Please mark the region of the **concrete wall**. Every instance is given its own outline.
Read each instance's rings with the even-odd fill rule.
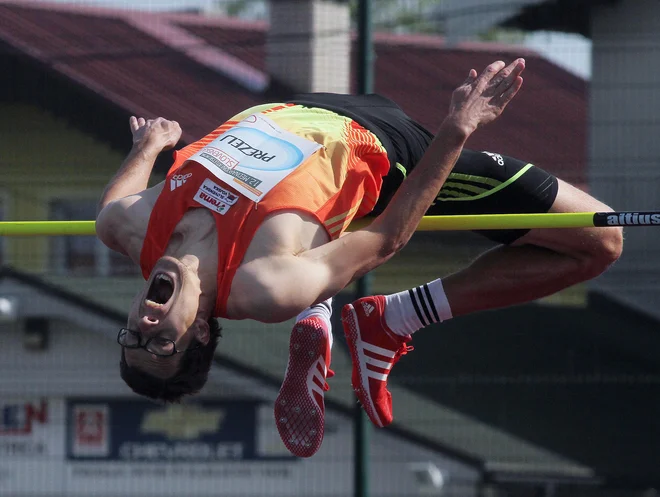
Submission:
[[[267,40],[267,67],[270,75],[298,92],[325,92],[350,93],[350,60],[351,46],[349,6],[347,2],[330,0],[277,0],[270,3],[270,27]]]
[[[591,86],[589,155],[590,159],[590,185],[592,193],[619,211],[660,210],[660,35],[660,3],[654,0],[624,0],[608,6],[594,8],[592,15],[593,53],[593,77]],[[660,297],[657,289],[660,278],[660,231],[656,228],[635,228],[626,228],[624,254],[620,261],[605,274],[593,283],[593,288],[607,293],[634,307],[660,317]]]

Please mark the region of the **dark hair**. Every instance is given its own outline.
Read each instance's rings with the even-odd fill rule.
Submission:
[[[120,365],[120,371],[121,377],[130,388],[137,394],[153,399],[171,403],[179,403],[184,395],[192,395],[198,393],[207,382],[208,376],[222,328],[217,319],[211,317],[208,322],[210,329],[210,337],[207,344],[184,352],[177,372],[170,378],[162,379],[130,366],[126,363],[123,347]],[[194,339],[193,344],[198,341]]]

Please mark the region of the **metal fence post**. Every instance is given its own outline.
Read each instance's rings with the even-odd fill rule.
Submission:
[[[372,93],[374,80],[372,36],[372,0],[359,0],[357,16],[358,34],[358,93],[363,94]],[[369,438],[370,422],[360,405],[356,404],[354,415],[354,497],[369,497]],[[357,282],[357,298],[368,296],[371,291],[371,275],[367,274]]]

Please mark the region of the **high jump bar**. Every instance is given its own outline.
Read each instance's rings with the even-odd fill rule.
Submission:
[[[625,212],[590,212],[568,213],[512,214],[455,215],[449,216],[425,216],[418,225],[417,231],[461,231],[552,228],[613,227],[619,226],[634,227],[660,226],[660,211],[650,211],[638,212],[629,211]],[[96,234],[94,221],[9,221],[0,223],[0,236],[87,236]],[[353,231],[367,226],[373,218],[357,220],[349,226],[348,230]]]

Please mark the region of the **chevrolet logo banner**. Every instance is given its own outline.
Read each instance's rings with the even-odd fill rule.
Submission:
[[[252,459],[259,458],[256,453],[258,401],[203,401],[192,404],[160,406],[146,401],[101,399],[73,399],[68,401],[67,412],[67,458],[71,460],[97,460],[155,462],[168,461],[205,462]]]
[[[203,435],[207,434],[211,435],[221,430],[222,424],[226,414],[225,409],[215,409],[209,408],[205,409],[199,406],[184,406],[178,405],[166,407],[160,410],[148,412],[142,419],[141,430],[143,434],[160,434],[169,440],[197,440]]]

